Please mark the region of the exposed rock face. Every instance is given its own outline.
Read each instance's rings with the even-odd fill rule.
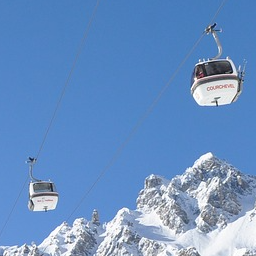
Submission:
[[[72,227],[65,222],[53,231],[45,241],[38,247],[45,255],[49,254],[50,255],[83,255],[88,256],[92,253],[94,249],[97,244],[97,239],[96,241],[97,234],[99,227],[91,222],[89,222],[83,218],[80,218],[75,220]]]
[[[194,247],[186,249],[182,249],[178,252],[178,256],[200,256],[200,255]]]
[[[177,176],[170,180],[156,175],[151,175],[146,178],[143,190],[141,190],[137,199],[137,209],[133,211],[126,208],[120,209],[112,221],[104,224],[100,223],[98,210],[94,210],[91,221],[81,218],[75,220],[71,227],[65,222],[58,227],[45,239],[41,245],[5,246],[0,246],[0,256],[114,256],[209,256],[256,256],[256,250],[256,210],[255,206],[256,184],[256,177],[245,175],[229,164],[208,153],[204,155],[182,174]],[[227,239],[224,244],[223,239]]]
[[[162,221],[163,224],[178,233],[184,232],[194,226],[203,232],[207,233],[218,227],[224,228],[226,224],[234,215],[238,215],[241,211],[241,198],[245,195],[252,194],[255,189],[255,177],[249,177],[244,175],[231,165],[215,157],[209,152],[194,163],[193,167],[187,169],[185,173],[172,179],[169,183],[164,179],[155,175],[151,175],[146,179],[144,189],[141,191],[137,200],[137,206],[139,210],[156,211]]]

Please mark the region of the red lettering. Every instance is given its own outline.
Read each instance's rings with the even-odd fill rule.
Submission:
[[[223,84],[225,85],[221,85],[209,86],[205,89],[208,91],[209,91],[221,89],[235,88],[234,84]]]

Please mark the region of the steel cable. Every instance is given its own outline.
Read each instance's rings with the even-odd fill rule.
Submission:
[[[150,105],[145,112],[139,119],[128,135],[117,149],[106,166],[102,169],[96,179],[84,194],[81,199],[68,217],[67,220],[68,222],[70,219],[82,204],[85,199],[90,193],[100,180],[103,176],[110,168],[115,162],[125,147],[142,124],[153,110],[159,101],[178,73],[191,55],[199,44],[206,33],[204,31],[196,42],[188,53],[180,63],[168,81],[165,85],[160,91],[157,96]],[[213,17],[211,21],[211,24],[216,19],[224,5],[227,0],[223,0]]]

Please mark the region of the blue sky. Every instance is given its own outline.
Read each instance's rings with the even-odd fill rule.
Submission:
[[[27,209],[28,185],[21,189],[28,176],[28,167],[25,163],[27,157],[37,154],[61,92],[66,81],[85,30],[96,3],[91,0],[61,1],[0,1],[0,123],[0,176],[0,189],[2,204],[0,211],[1,245],[29,244],[33,241],[39,244],[57,226],[67,219],[71,225],[75,218],[82,217],[90,220],[93,209],[98,209],[101,222],[110,221],[121,207],[135,209],[138,193],[143,188],[145,178],[153,173],[170,179],[176,175],[181,174],[203,154],[210,152],[232,164],[245,173],[255,175],[255,133],[256,127],[254,105],[256,92],[255,79],[255,63],[256,57],[254,32],[256,23],[254,13],[256,5],[255,1],[227,1],[215,20],[224,31],[219,35],[223,48],[223,57],[230,56],[237,66],[246,58],[248,62],[243,92],[237,102],[231,105],[211,108],[197,106],[190,93],[190,75],[199,58],[215,57],[217,49],[211,36],[205,36],[175,77],[150,114],[140,125],[111,166],[105,169],[127,137],[172,76],[214,16],[222,1],[195,0],[173,1],[169,0],[157,1],[101,1],[63,99],[34,169],[34,175],[41,179],[50,179],[55,182],[60,196],[57,210],[49,212],[31,212]],[[88,191],[103,170],[107,170],[88,195]]]

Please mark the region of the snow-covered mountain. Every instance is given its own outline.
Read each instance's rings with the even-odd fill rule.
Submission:
[[[212,153],[207,153],[199,158],[192,167],[188,168],[184,174],[177,176],[170,180],[156,175],[151,175],[145,179],[144,188],[140,191],[137,201],[137,210],[132,210],[125,208],[120,210],[112,221],[102,224],[99,219],[97,211],[95,210],[90,221],[83,218],[76,219],[72,226],[64,222],[51,233],[40,245],[6,246],[0,246],[0,255],[7,256],[15,255],[20,256],[37,256],[41,255],[50,256],[117,256],[127,255],[136,256],[256,256],[256,210],[255,206],[256,184],[256,177],[244,174],[228,163],[215,157]]]

